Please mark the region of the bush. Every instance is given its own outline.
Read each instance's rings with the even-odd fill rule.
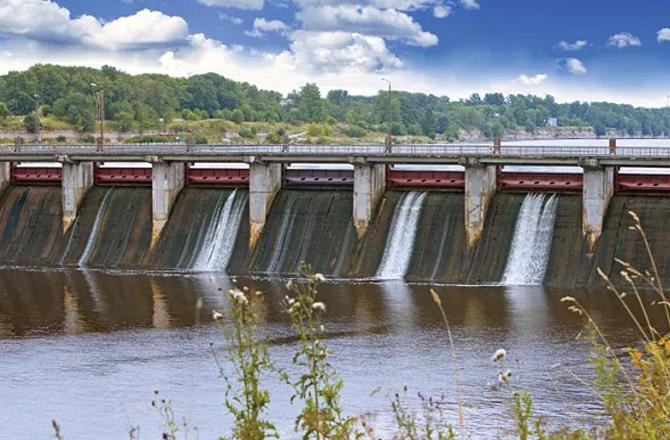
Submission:
[[[266,142],[272,144],[280,144],[282,139],[281,136],[277,133],[271,133],[266,136]]]
[[[139,135],[141,136],[135,136],[128,139],[124,142],[130,144],[141,143],[164,143],[173,142],[173,138],[168,136],[158,135]]]
[[[245,119],[244,115],[241,110],[237,109],[233,111],[231,115],[230,120],[238,124],[242,123]]]
[[[364,128],[357,126],[350,126],[344,131],[347,136],[354,138],[360,138],[364,136],[367,132]]]
[[[252,139],[256,137],[256,132],[255,127],[251,127],[243,126],[239,131],[239,136],[246,139]]]

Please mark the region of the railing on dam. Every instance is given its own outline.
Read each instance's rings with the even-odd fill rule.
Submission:
[[[88,154],[111,155],[121,154],[142,155],[182,154],[191,155],[297,155],[363,155],[382,156],[386,155],[401,156],[470,156],[485,157],[489,156],[528,157],[592,157],[601,158],[624,157],[641,157],[670,158],[670,147],[619,146],[613,151],[609,146],[538,146],[524,145],[502,146],[496,147],[489,144],[416,144],[387,146],[381,145],[231,145],[223,144],[189,145],[176,143],[174,144],[109,144],[101,147],[93,145],[10,145],[0,146],[0,155],[67,155]]]

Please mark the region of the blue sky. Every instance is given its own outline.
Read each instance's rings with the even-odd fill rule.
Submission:
[[[391,78],[395,88],[461,97],[477,92],[553,94],[559,101],[602,100],[652,106],[667,105],[670,93],[670,1],[591,0],[117,0],[0,0],[0,73],[44,62],[96,66],[110,64],[132,73],[157,72],[183,76],[212,71],[286,93],[309,81],[318,83],[324,91],[343,87],[355,93],[372,94],[384,86],[381,77]]]

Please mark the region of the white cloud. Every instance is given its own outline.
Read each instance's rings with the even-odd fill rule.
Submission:
[[[470,10],[476,10],[480,9],[480,5],[478,4],[477,0],[461,0],[461,3],[464,8]]]
[[[198,2],[207,6],[214,7],[233,8],[245,10],[259,10],[263,9],[264,4],[264,0],[198,0]]]
[[[306,68],[314,72],[336,72],[342,70],[360,72],[380,72],[399,68],[403,65],[400,60],[388,50],[382,38],[346,32],[319,32],[299,30],[292,34],[291,52],[286,51],[276,56],[269,56],[268,59],[273,59],[276,63],[298,69]]]
[[[303,24],[305,30],[331,32],[346,32],[404,41],[409,44],[425,47],[432,46],[438,43],[437,36],[429,32],[423,31],[422,27],[409,15],[394,9],[379,9],[367,6],[361,7],[354,5],[340,5],[336,6],[308,7],[298,12],[296,16]]]
[[[267,20],[261,17],[255,19],[253,25],[253,29],[244,33],[252,37],[260,37],[264,35],[269,32],[276,32],[282,34],[286,33],[290,28],[283,22],[279,20]]]
[[[618,48],[622,48],[638,46],[642,45],[641,39],[628,32],[620,32],[622,33],[615,34],[609,37],[608,46],[613,46]]]
[[[228,21],[233,24],[236,25],[240,25],[243,23],[243,19],[239,17],[233,16],[220,12],[219,12],[218,16],[220,20]]]
[[[562,68],[575,75],[582,75],[587,74],[588,70],[582,61],[576,58],[567,58],[560,61],[559,63]]]
[[[670,41],[670,28],[663,28],[657,32],[657,41],[660,43],[668,41]]]
[[[188,35],[188,24],[180,17],[168,16],[160,12],[144,9],[131,16],[122,17],[104,24],[96,18],[89,15],[83,15],[75,19],[71,19],[69,10],[49,0],[3,0],[0,4],[0,34],[23,38],[36,41],[63,44],[73,44],[117,49],[173,43],[184,40]]]
[[[522,84],[531,85],[536,85],[540,84],[545,81],[548,77],[548,75],[546,74],[541,74],[529,75],[523,74],[518,77],[518,81],[522,83]]]
[[[450,6],[442,5],[438,5],[434,7],[433,12],[434,17],[439,18],[444,18],[448,17],[451,13],[451,8]]]
[[[564,41],[559,42],[558,46],[561,50],[568,51],[577,51],[582,49],[588,46],[588,41],[586,40],[578,40],[571,43]]]

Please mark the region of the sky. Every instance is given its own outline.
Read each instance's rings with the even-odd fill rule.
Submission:
[[[656,107],[670,105],[670,1],[666,0],[319,0],[0,0],[0,74],[42,63],[94,66],[111,65],[132,74],[147,72],[184,76],[212,72],[287,94],[310,81],[319,85],[324,93],[332,89],[346,89],[355,94],[370,95],[387,86],[382,77],[390,80],[394,89],[446,95],[454,99],[490,92],[554,95],[558,101],[606,101]]]

